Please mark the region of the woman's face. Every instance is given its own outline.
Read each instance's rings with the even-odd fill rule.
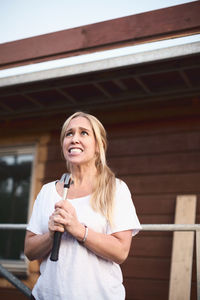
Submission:
[[[63,142],[63,153],[66,160],[71,164],[80,164],[78,165],[84,164],[95,163],[95,154],[97,147],[95,138],[92,127],[90,123],[87,118],[81,117],[75,117],[77,118],[72,119],[66,129],[65,136]]]

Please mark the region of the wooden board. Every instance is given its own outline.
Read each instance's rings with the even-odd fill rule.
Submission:
[[[172,253],[171,266],[170,282],[169,291],[169,300],[189,300],[191,291],[192,268],[192,264],[194,243],[194,232],[174,232]],[[175,224],[195,224],[196,206],[196,202],[197,200],[195,195],[184,195],[177,197],[175,220]]]
[[[31,61],[40,59],[44,59],[50,56],[54,58],[60,57],[72,54],[89,49],[94,49],[98,47],[103,47],[121,43],[134,42],[140,40],[158,39],[160,36],[169,35],[178,35],[185,31],[187,32],[192,30],[197,32],[199,27],[199,7],[197,2],[175,6],[134,15],[96,23],[46,34],[11,42],[0,44],[0,57],[1,65]]]
[[[152,280],[148,278],[144,279],[129,278],[125,278],[124,280],[124,284],[126,288],[126,300],[167,300],[168,298],[168,281],[160,280]],[[194,284],[192,286],[191,296],[190,300],[195,300],[197,299],[196,294],[196,288]]]

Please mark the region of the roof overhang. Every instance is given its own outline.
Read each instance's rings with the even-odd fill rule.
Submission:
[[[72,29],[8,43],[0,45],[0,119],[4,124],[9,120],[69,113],[76,110],[113,110],[120,111],[124,107],[126,114],[137,107],[146,114],[151,108],[154,117],[154,107],[163,107],[163,111],[169,116],[177,112],[199,116],[200,104],[200,5],[198,0],[194,2],[149,12]]]
[[[128,67],[145,63],[161,61],[169,59],[177,58],[200,53],[200,34],[170,39],[137,45],[115,49],[103,51],[82,55],[44,62],[2,70],[0,70],[0,87],[4,87],[21,84],[64,77],[93,72]]]

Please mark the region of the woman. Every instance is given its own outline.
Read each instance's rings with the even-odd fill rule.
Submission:
[[[124,182],[116,178],[106,164],[105,152],[107,147],[106,134],[104,127],[94,116],[78,111],[66,120],[61,131],[61,144],[68,171],[71,175],[71,184],[67,196],[67,200],[62,200],[63,190],[63,184],[59,181],[49,183],[43,186],[35,202],[31,219],[27,229],[25,241],[25,255],[31,260],[38,259],[42,260],[40,268],[41,274],[33,290],[33,296],[38,300],[113,300],[120,300],[125,299],[125,291],[122,282],[122,275],[119,265],[128,257],[132,236],[136,234],[141,227],[134,209],[129,190]],[[58,262],[53,262],[49,259],[55,230],[63,233],[60,248]]]

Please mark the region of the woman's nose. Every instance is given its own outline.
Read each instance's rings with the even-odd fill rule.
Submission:
[[[72,142],[75,143],[79,143],[79,137],[77,133],[75,133],[72,137]]]

